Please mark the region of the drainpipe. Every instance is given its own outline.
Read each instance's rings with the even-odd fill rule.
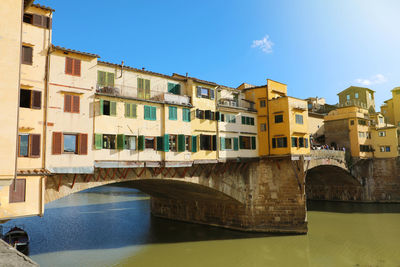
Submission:
[[[267,112],[267,126],[268,149],[268,156],[271,156],[271,146],[270,129],[270,125],[269,112],[270,114],[269,105],[269,96],[268,85],[267,83],[266,90],[266,94],[267,100],[266,98]]]
[[[20,102],[21,78],[21,72],[22,52],[22,45],[23,25],[24,5],[24,0],[21,0],[21,15],[20,40],[20,49],[19,64],[19,68],[18,73],[19,71],[18,80],[18,100],[17,104],[16,133],[16,142],[15,146],[16,146],[15,155],[15,159],[14,178],[13,176],[14,182],[14,189],[13,187],[14,192],[16,192],[16,188],[17,170],[18,156],[19,130],[19,106]]]
[[[220,146],[218,146],[218,142],[220,141],[219,132],[219,117],[217,120],[215,117],[216,121],[216,153],[217,161],[218,161],[220,157],[219,158]],[[220,86],[217,86],[215,89],[215,96],[216,110],[215,115],[217,111],[220,112],[219,110],[218,101],[218,88],[220,88]],[[222,114],[218,115],[221,116],[221,115]]]

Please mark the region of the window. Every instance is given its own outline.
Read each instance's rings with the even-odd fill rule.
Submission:
[[[254,125],[254,119],[255,118],[251,117],[242,116],[242,124],[250,125]]]
[[[304,138],[302,137],[300,137],[298,138],[299,142],[299,146],[300,148],[304,147]]]
[[[359,97],[359,93],[357,91],[355,94],[355,98],[358,99]]]
[[[368,145],[360,145],[360,152],[371,152],[372,150],[372,148]]]
[[[23,17],[23,22],[27,23],[40,27],[48,29],[52,28],[51,27],[51,18],[48,18],[50,17],[35,14],[31,14],[25,13]]]
[[[354,125],[354,120],[350,120],[350,125]]]
[[[373,97],[373,95],[370,91],[369,93],[369,97],[372,101]]]
[[[365,137],[365,133],[363,132],[359,132],[359,136],[360,138],[364,138]]]
[[[110,135],[104,134],[103,137],[103,149],[116,149],[116,135]]]
[[[29,154],[28,153],[29,135],[27,134],[23,134],[19,135],[19,143],[18,156],[21,157],[28,157]]]
[[[282,123],[283,121],[283,114],[279,114],[281,115],[275,115],[275,123]]]
[[[292,147],[297,147],[298,145],[298,138],[297,137],[293,137],[291,138],[292,142]]]
[[[151,80],[147,79],[138,78],[137,81],[138,86],[138,90],[137,95],[138,93],[138,98],[146,99],[150,99],[150,81]]]
[[[180,84],[168,83],[168,92],[176,95],[180,95]]]
[[[214,98],[214,90],[212,89],[202,87],[198,86],[197,89],[197,97],[202,98],[210,99],[213,100]]]
[[[260,100],[260,107],[262,108],[266,107],[266,100]]]
[[[287,137],[280,137],[276,138],[272,138],[272,148],[286,148],[287,146]]]
[[[303,115],[296,114],[295,117],[296,124],[303,124]]]
[[[204,118],[210,120],[214,120],[215,114],[215,113],[210,110],[205,110],[204,113]]]
[[[112,101],[111,101],[100,99],[100,114],[103,115],[112,116],[116,116],[116,102]]]
[[[155,142],[155,137],[145,137],[145,148],[148,149],[156,149]]]
[[[79,113],[80,111],[80,97],[77,95],[64,94],[64,112]]]
[[[63,139],[64,143],[63,152],[66,153],[76,153],[77,151],[77,136],[72,134],[64,134]]]
[[[14,179],[11,184],[9,188],[9,203],[12,203],[25,202],[26,183],[26,179]],[[14,189],[15,187],[15,191]]]
[[[185,151],[191,151],[191,136],[185,136]]]
[[[390,152],[390,146],[385,146],[385,150],[386,152]]]
[[[224,115],[226,114],[220,113],[219,114],[219,120],[223,122],[225,121],[225,117],[229,114]]]
[[[177,107],[171,107],[170,105],[169,110],[169,120],[177,120]]]
[[[365,120],[363,120],[359,119],[358,122],[359,125],[367,125],[367,121]]]
[[[225,144],[224,149],[228,150],[232,150],[233,148],[233,143],[232,138],[225,138],[224,141],[224,143],[225,141],[224,146]]]
[[[206,150],[211,151],[212,149],[212,136],[210,135],[202,135],[201,133],[200,138],[200,150]]]
[[[144,119],[146,120],[150,120],[155,121],[156,119],[156,107],[152,106],[149,106],[145,105],[144,108]]]
[[[41,92],[39,91],[22,89],[20,91],[20,107],[27,108],[37,109],[41,109]]]
[[[124,145],[124,149],[131,150],[136,150],[136,136],[125,136]]]
[[[137,116],[137,105],[135,104],[129,103],[125,103],[125,117],[130,118],[136,118]]]
[[[233,114],[225,114],[225,121],[231,123],[236,123],[236,116]],[[222,113],[221,115],[223,115]]]
[[[260,126],[260,130],[261,132],[265,132],[266,130],[266,123],[261,123]]]
[[[177,142],[177,135],[169,135],[169,150],[175,152],[177,152],[177,147],[178,149]]]
[[[384,118],[383,117],[379,117],[379,123],[382,124],[384,123]]]
[[[386,135],[386,131],[379,131],[378,134],[379,137],[385,137]]]
[[[22,46],[22,64],[25,64],[32,65],[33,61],[33,48],[28,46]]]
[[[190,113],[190,109],[186,108],[182,108],[182,120],[185,122],[190,122],[191,120]]]
[[[350,100],[350,95],[346,95],[346,99],[349,100]]]
[[[18,151],[19,157],[40,157],[40,153],[41,147],[40,142],[41,144],[41,138],[40,134],[20,134],[19,137]]]
[[[88,135],[85,133],[79,133],[73,134],[71,133],[53,132],[52,155],[58,155],[64,153],[84,155],[87,155],[88,147]],[[101,139],[100,144],[101,146]]]
[[[81,74],[81,60],[68,57],[66,57],[65,66],[65,74],[76,76],[80,76]]]
[[[97,79],[97,83],[99,87],[114,87],[115,76],[114,73],[102,71],[99,70],[98,72]]]
[[[202,110],[197,109],[196,112],[196,118],[201,119],[205,119],[205,112]]]
[[[251,149],[251,138],[248,136],[239,136],[240,149]]]

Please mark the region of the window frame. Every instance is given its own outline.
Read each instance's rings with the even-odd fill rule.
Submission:
[[[274,123],[283,123],[284,121],[283,114],[278,114],[274,115]]]

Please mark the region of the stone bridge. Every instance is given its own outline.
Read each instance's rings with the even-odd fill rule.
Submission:
[[[46,203],[79,191],[107,184],[118,183],[141,190],[151,196],[151,211],[153,215],[171,219],[223,227],[245,231],[303,233],[307,233],[306,199],[327,200],[356,201],[366,200],[367,193],[373,195],[371,187],[363,186],[363,180],[376,180],[363,177],[369,175],[360,171],[353,173],[348,170],[345,160],[345,153],[341,151],[312,151],[310,156],[300,157],[274,157],[245,160],[236,159],[231,161],[215,163],[209,162],[133,162],[122,168],[95,168],[94,174],[62,174],[52,175],[47,178],[45,196]],[[396,195],[395,191],[390,196],[400,199],[400,194]],[[357,164],[354,169],[365,169]],[[397,167],[400,175],[400,164],[397,160]],[[396,180],[397,185],[400,192],[400,182]]]

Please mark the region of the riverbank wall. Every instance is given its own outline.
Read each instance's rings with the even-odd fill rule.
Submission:
[[[15,267],[34,267],[39,266],[38,264],[25,255],[21,253],[14,248],[10,246],[2,240],[0,238],[0,266]]]

